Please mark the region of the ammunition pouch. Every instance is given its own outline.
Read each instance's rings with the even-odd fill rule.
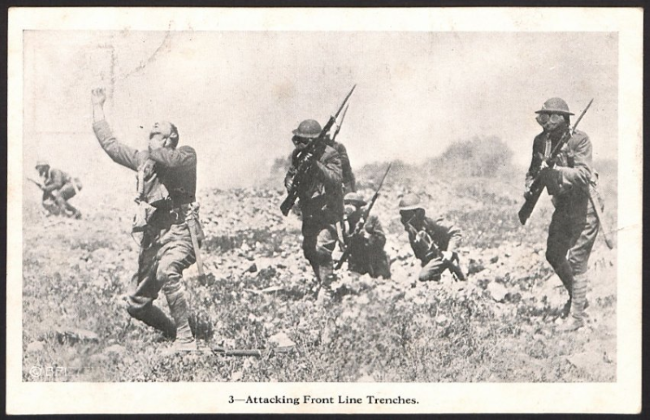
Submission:
[[[144,201],[138,201],[132,224],[132,233],[143,232],[149,224],[150,224],[157,209],[148,203]]]

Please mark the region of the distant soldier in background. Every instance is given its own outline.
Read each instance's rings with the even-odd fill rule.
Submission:
[[[32,181],[43,191],[42,202],[43,207],[51,214],[62,215],[79,219],[81,218],[81,212],[69,203],[68,200],[74,197],[82,188],[82,184],[78,178],[73,178],[65,172],[55,168],[51,168],[48,162],[41,160],[37,162],[35,169],[38,171],[41,182]]]
[[[552,199],[555,208],[549,228],[546,257],[561,280],[569,295],[568,300],[561,312],[561,316],[568,319],[560,330],[571,331],[584,327],[585,310],[588,305],[586,294],[588,284],[587,271],[587,263],[599,229],[599,222],[594,205],[590,199],[590,189],[595,187],[597,176],[592,163],[592,144],[585,132],[577,131],[570,138],[555,160],[555,166],[550,168],[547,159],[554,148],[565,134],[569,136],[571,111],[565,101],[559,98],[550,98],[537,112],[537,121],[543,128],[543,132],[534,138],[532,160],[526,176],[526,194],[534,179],[539,175]]]
[[[466,280],[465,276],[458,264],[458,255],[456,251],[461,239],[461,231],[441,218],[434,220],[426,216],[424,208],[420,205],[420,198],[415,194],[406,194],[399,203],[401,221],[409,236],[410,243],[416,258],[420,260],[422,268],[418,277],[419,281],[439,281],[443,272],[448,268],[458,280]]]
[[[350,255],[348,261],[348,270],[362,275],[367,274],[374,278],[383,277],[387,279],[391,278],[390,267],[390,261],[384,249],[386,238],[380,222],[376,215],[370,215],[366,221],[361,220],[367,203],[360,194],[353,192],[345,194],[344,201],[345,206],[344,231],[346,246],[350,248]]]
[[[310,263],[319,282],[326,289],[334,278],[333,270],[332,253],[335,247],[337,239],[336,223],[343,218],[342,167],[340,157],[332,147],[326,146],[325,150],[319,160],[315,161],[308,185],[298,193],[299,205],[302,216],[303,251],[305,256]],[[285,186],[289,192],[292,188],[292,181],[296,173],[299,163],[297,158],[300,151],[304,149],[310,142],[319,137],[322,129],[319,123],[314,120],[305,120],[300,123],[297,129],[293,131],[294,136],[292,140],[295,146],[290,167],[285,179]]]
[[[170,351],[191,351],[196,349],[196,343],[189,325],[189,307],[182,279],[182,272],[195,262],[197,249],[193,248],[193,239],[202,239],[203,234],[198,221],[198,206],[195,202],[197,159],[195,150],[188,146],[177,147],[179,136],[176,126],[166,121],[155,123],[150,131],[147,150],[139,151],[117,141],[105,119],[103,108],[106,97],[103,89],[94,89],[92,93],[94,123],[93,128],[96,136],[105,152],[117,163],[138,172],[138,211],[134,220],[133,231],[143,233],[139,258],[139,267],[131,282],[132,291],[127,299],[128,306],[127,311],[133,317],[163,332],[166,337],[175,340]],[[161,309],[152,304],[161,289],[164,293],[173,319],[168,318]]]

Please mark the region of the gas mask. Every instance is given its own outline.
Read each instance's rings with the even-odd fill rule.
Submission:
[[[567,126],[564,116],[560,114],[556,113],[539,113],[536,118],[536,120],[540,126],[542,126],[545,132],[551,134],[556,133],[563,130]]]

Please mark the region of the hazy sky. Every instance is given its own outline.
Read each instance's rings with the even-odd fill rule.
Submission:
[[[110,91],[107,107],[109,122],[122,141],[136,147],[146,147],[146,136],[152,123],[166,118],[178,125],[182,143],[195,147],[199,155],[199,186],[220,188],[248,184],[267,173],[274,158],[288,155],[292,148],[291,132],[302,119],[314,118],[323,124],[355,82],[357,86],[339,139],[347,146],[353,166],[396,158],[417,163],[441,153],[451,142],[476,136],[500,136],[513,150],[516,164],[528,163],[532,138],[540,131],[533,114],[547,98],[560,95],[577,115],[592,97],[596,100],[579,127],[592,137],[596,159],[617,156],[618,51],[616,33],[338,32],[134,32],[26,31],[24,62],[24,144],[26,169],[38,158],[46,158],[59,167],[90,179],[109,178],[117,182],[133,183],[132,173],[122,170],[104,155],[93,135],[90,90],[102,84]]]

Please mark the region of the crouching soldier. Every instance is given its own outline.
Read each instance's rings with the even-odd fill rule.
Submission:
[[[351,192],[344,197],[345,210],[344,223],[344,232],[346,245],[349,249],[348,270],[361,275],[368,274],[373,278],[382,277],[387,279],[391,277],[390,269],[390,261],[384,249],[386,238],[380,222],[376,215],[369,215],[366,221],[362,220],[367,204],[360,194]]]
[[[79,219],[81,218],[81,212],[67,201],[73,198],[82,188],[81,181],[77,178],[73,178],[65,172],[51,167],[46,161],[38,161],[35,168],[38,172],[41,183],[36,183],[43,192],[42,200],[42,204],[49,214],[62,215]]]
[[[197,156],[194,149],[188,146],[177,147],[179,136],[177,128],[169,122],[155,123],[150,131],[147,151],[138,151],[117,141],[105,119],[103,108],[106,97],[103,89],[94,89],[92,93],[94,123],[93,128],[96,136],[105,152],[117,163],[138,172],[138,211],[134,219],[133,232],[142,232],[138,271],[131,279],[131,292],[127,299],[129,315],[161,331],[167,338],[175,340],[171,348],[171,352],[196,350],[196,343],[189,325],[189,307],[182,279],[182,272],[195,262],[197,249],[193,248],[193,241],[198,242],[203,236],[199,225],[196,230],[190,229],[188,221],[198,219],[195,197]],[[153,303],[161,290],[165,295],[173,320]]]
[[[421,263],[422,269],[419,274],[418,281],[439,281],[443,272],[448,268],[458,280],[466,280],[465,276],[458,264],[458,255],[455,251],[461,240],[461,231],[441,218],[434,220],[425,216],[425,209],[421,206],[419,197],[415,194],[406,194],[399,203],[401,221],[409,236],[409,240],[415,256]]]
[[[304,188],[298,192],[298,203],[302,218],[303,251],[306,258],[310,263],[321,286],[327,288],[333,279],[333,270],[332,253],[335,247],[337,239],[336,223],[343,218],[342,170],[340,158],[337,152],[327,145],[322,155],[314,163]],[[310,142],[319,137],[321,130],[320,124],[314,120],[304,120],[294,132],[292,140],[295,146],[291,161],[291,165],[285,179],[285,186],[289,192],[292,188],[294,177],[300,164],[299,154]]]

